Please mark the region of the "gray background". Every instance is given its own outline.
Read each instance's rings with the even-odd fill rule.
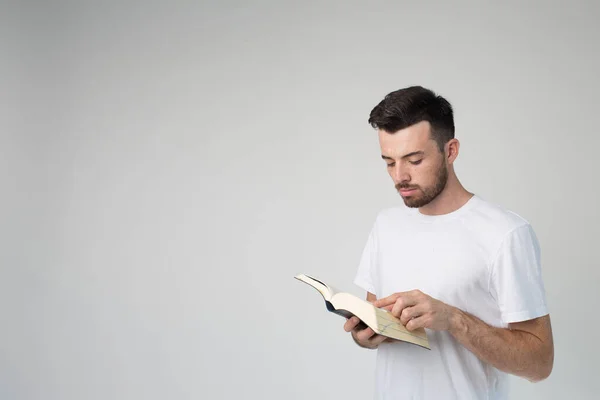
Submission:
[[[537,384],[513,378],[513,399],[552,398],[592,399],[600,390],[598,375],[598,267],[595,248],[598,237],[598,118],[600,10],[597,2],[364,2],[206,2],[187,4],[121,1],[112,3],[52,2],[1,4],[0,219],[0,392],[2,399],[306,399],[316,397],[371,399],[375,352],[359,349],[342,329],[344,319],[327,313],[317,292],[292,278],[304,271],[363,297],[351,281],[374,217],[381,208],[402,204],[381,161],[376,133],[367,125],[368,112],[387,92],[416,83],[429,87],[447,97],[455,107],[457,135],[463,145],[455,168],[467,189],[517,212],[533,223],[542,245],[543,268],[556,343],[555,369],[549,379]]]

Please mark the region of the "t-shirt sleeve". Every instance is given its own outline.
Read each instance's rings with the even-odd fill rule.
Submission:
[[[377,226],[375,222],[370,232],[360,258],[358,269],[355,276],[354,281],[355,284],[365,290],[376,295],[375,282],[375,276],[377,257]]]
[[[526,224],[515,229],[505,237],[493,262],[490,280],[490,292],[496,300],[500,310],[503,323],[519,322],[539,317],[548,314],[544,284],[542,278],[540,248],[536,235],[530,224]]]

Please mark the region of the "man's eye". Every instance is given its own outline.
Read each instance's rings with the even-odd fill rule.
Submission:
[[[410,162],[411,164],[416,165],[420,164],[422,162],[422,158],[421,160],[413,161]]]
[[[387,165],[388,169],[389,168],[394,166],[396,164],[394,163],[390,163],[388,164]]]

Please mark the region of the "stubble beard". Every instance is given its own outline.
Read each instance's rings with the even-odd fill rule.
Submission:
[[[402,197],[406,206],[410,208],[419,208],[428,204],[432,201],[443,191],[446,186],[448,178],[448,172],[446,164],[443,162],[438,171],[435,184],[424,189],[420,187],[416,186],[417,190],[422,194],[420,196],[414,195],[410,195],[406,197]],[[396,184],[396,190],[416,187],[409,184]]]

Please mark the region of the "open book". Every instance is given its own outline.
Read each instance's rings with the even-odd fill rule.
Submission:
[[[358,317],[364,324],[372,329],[376,333],[394,339],[418,345],[425,348],[430,349],[428,339],[425,331],[423,328],[412,331],[407,330],[402,324],[400,320],[394,316],[387,310],[373,306],[370,302],[361,299],[349,293],[339,291],[333,287],[305,274],[298,274],[295,278],[313,287],[320,292],[325,300],[327,310],[347,318],[354,316]]]

